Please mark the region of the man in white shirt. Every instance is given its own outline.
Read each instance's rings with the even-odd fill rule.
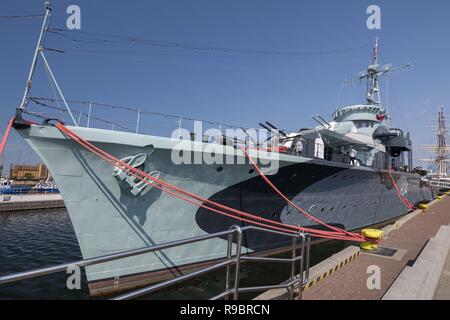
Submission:
[[[303,148],[303,144],[301,140],[302,139],[298,139],[296,142],[295,149],[295,151],[298,157],[299,156],[302,154]]]
[[[352,147],[354,146],[350,146],[349,151],[348,149],[348,154],[350,158],[350,165],[356,165],[356,159],[357,151]]]

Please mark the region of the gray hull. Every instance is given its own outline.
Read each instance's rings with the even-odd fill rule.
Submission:
[[[146,188],[140,192],[137,185],[115,173],[112,166],[64,136],[55,127],[32,125],[29,129],[19,130],[24,138],[38,154],[49,169],[62,195],[75,231],[83,257],[89,258],[126,250],[140,248],[223,230],[234,224],[242,223],[201,209],[154,188]],[[312,223],[276,196],[248,164],[187,164],[175,165],[171,160],[172,149],[179,141],[170,139],[105,130],[72,127],[71,129],[100,148],[120,159],[145,153],[145,162],[141,165],[148,172],[171,184],[185,189],[202,197],[271,219],[290,224],[315,227]],[[356,167],[320,160],[280,154],[279,171],[270,178],[287,196],[320,219],[348,230],[354,230],[389,220],[408,212],[397,196],[386,172],[379,172],[363,167]],[[181,273],[212,260],[223,258],[226,253],[226,239],[217,238],[213,240],[170,249],[159,253],[139,256],[88,267],[86,273],[93,295],[161,279],[173,273]],[[394,173],[395,178],[403,192],[412,203],[431,200],[432,195],[429,189],[421,186],[419,176],[408,173]],[[243,252],[277,250],[289,244],[282,238],[251,234],[246,237]],[[201,155],[203,144],[199,142],[185,142],[184,152],[195,150],[197,155]],[[224,147],[224,153],[241,162],[245,162],[242,153],[231,147]]]

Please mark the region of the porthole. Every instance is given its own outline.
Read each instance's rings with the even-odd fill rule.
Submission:
[[[321,208],[320,212],[324,212],[325,208],[323,208],[325,207]]]
[[[215,170],[218,172],[222,172],[223,171],[223,167],[219,167]]]
[[[252,174],[256,171],[254,169],[250,169],[249,172],[249,174]]]
[[[292,174],[291,177],[294,178],[298,175],[297,174],[296,172]]]

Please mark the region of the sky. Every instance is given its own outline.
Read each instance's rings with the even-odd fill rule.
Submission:
[[[375,38],[380,37],[382,62],[395,65],[414,64],[412,69],[391,75],[389,87],[385,79],[382,83],[382,98],[393,119],[392,125],[411,132],[416,158],[424,156],[416,149],[421,145],[434,143],[435,139],[431,127],[439,105],[450,106],[449,74],[450,28],[450,2],[446,0],[416,1],[314,0],[246,0],[146,1],[62,0],[53,2],[51,28],[64,30],[47,35],[45,47],[66,50],[62,53],[47,50],[45,54],[66,99],[103,102],[108,104],[132,106],[143,110],[173,114],[254,128],[258,122],[268,121],[288,130],[316,126],[311,116],[318,114],[329,120],[336,106],[363,103],[363,85],[344,86],[343,81],[357,76],[370,63],[371,47]],[[42,19],[0,19],[0,132],[4,131],[7,123],[21,99]],[[4,169],[11,163],[36,163],[41,162],[14,131],[5,150]],[[15,0],[2,0],[0,16],[38,14],[43,13],[43,1]],[[174,119],[145,116],[140,121],[140,132],[162,134],[178,125]],[[94,107],[93,114],[134,129],[137,114]],[[52,98],[53,93],[40,59],[30,95]],[[77,4],[81,10],[81,30],[68,32],[66,26],[67,6]],[[381,7],[381,30],[369,30],[366,25],[367,6],[375,4]],[[147,40],[146,45],[110,35]],[[29,104],[30,111],[43,111],[42,107]],[[86,105],[71,105],[73,109],[86,111]],[[275,51],[295,54],[267,54]],[[199,50],[198,46],[211,48],[215,50]],[[265,54],[253,54],[262,50]]]

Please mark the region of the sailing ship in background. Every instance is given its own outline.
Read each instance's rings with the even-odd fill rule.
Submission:
[[[446,118],[443,105],[439,109],[437,117],[437,126],[433,127],[436,131],[437,143],[433,145],[425,145],[421,147],[421,150],[435,154],[433,159],[419,159],[419,161],[428,164],[430,171],[427,175],[431,186],[440,190],[450,190],[450,177],[448,173],[449,153],[450,147],[447,146],[447,138],[448,132],[446,124]]]
[[[38,58],[42,60],[73,122],[68,128],[97,147],[139,169],[179,188],[187,190],[203,198],[274,221],[314,228],[321,227],[291,208],[266,184],[248,162],[240,148],[245,142],[221,136],[211,141],[200,136],[188,142],[165,137],[79,126],[52,72],[45,56],[44,42],[50,11],[48,7],[36,49],[28,82],[21,104],[16,113],[14,127],[43,161],[51,173],[64,199],[84,259],[135,249],[225,230],[237,222],[233,219],[212,213],[203,208],[188,204],[147,184],[140,184],[127,172],[115,169],[64,135],[46,118],[41,124],[31,123],[22,117],[40,116],[28,108],[30,85]],[[272,141],[271,150],[277,153],[278,171],[268,178],[288,198],[327,224],[350,230],[386,223],[408,212],[395,190],[388,171],[390,165],[397,170],[392,174],[402,193],[413,204],[433,199],[431,189],[423,184],[419,175],[412,172],[412,149],[409,134],[400,129],[390,127],[390,116],[380,101],[379,77],[394,70],[390,65],[381,66],[378,62],[379,48],[378,39],[375,43],[371,64],[357,79],[367,81],[367,92],[363,103],[339,108],[333,113],[331,121],[315,115],[318,126],[289,133],[270,124],[278,139]],[[92,295],[99,295],[158,281],[205,266],[225,257],[228,239],[219,237],[207,242],[197,243],[87,267],[86,274]],[[274,234],[269,235],[253,232],[244,236],[242,254],[260,252],[270,255],[290,248],[290,240]],[[209,144],[220,144],[218,156],[235,158],[233,163],[174,164],[171,151],[181,146],[180,152],[203,159]],[[250,155],[258,162],[266,161],[260,153],[250,149]],[[300,140],[302,149],[295,149]]]

